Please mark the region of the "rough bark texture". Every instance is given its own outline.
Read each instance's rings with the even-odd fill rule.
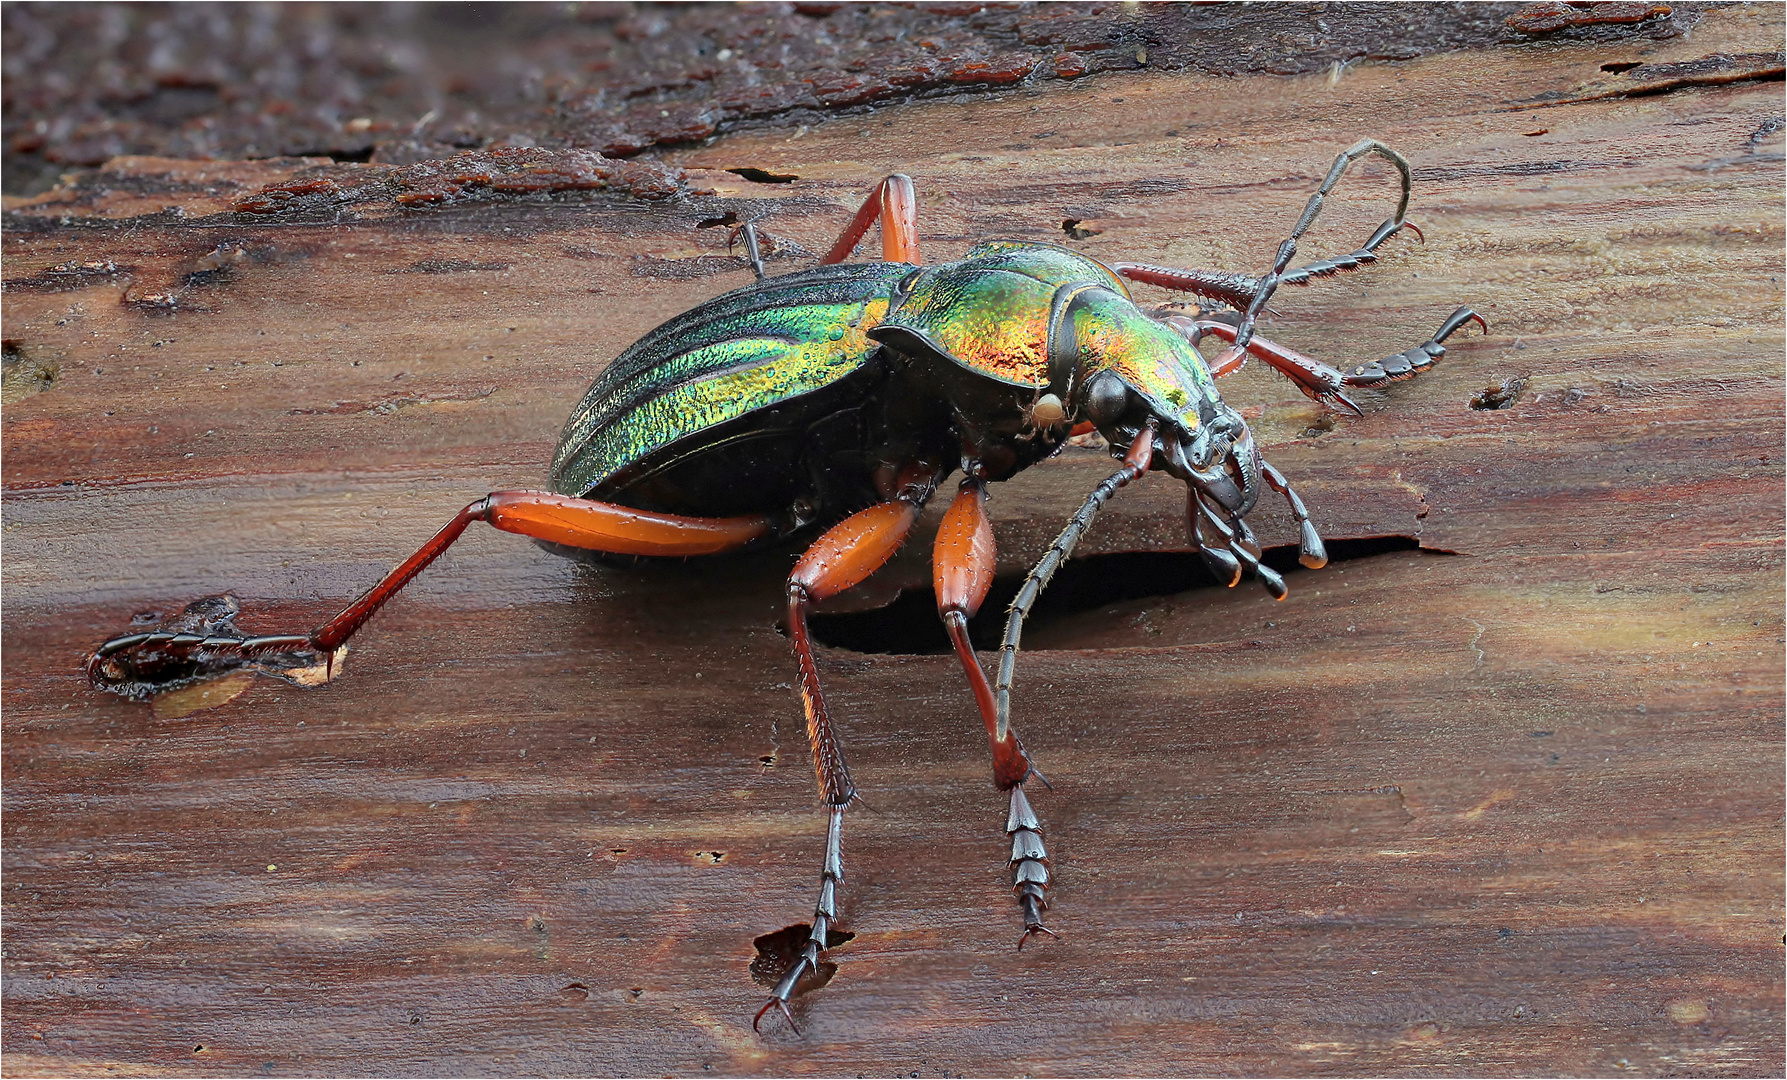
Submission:
[[[427,165],[120,159],[5,216],[4,1069],[8,1074],[287,1073],[1779,1074],[1782,1070],[1782,126],[1779,7],[1722,7],[1677,37],[1645,37],[1646,23],[1309,75],[1116,72],[728,136],[627,167],[569,147]],[[751,1033],[753,938],[808,918],[823,838],[778,609],[793,552],[635,569],[580,566],[488,529],[471,534],[363,633],[336,683],[309,692],[270,679],[183,720],[89,690],[81,659],[134,615],[233,590],[246,629],[302,629],[334,611],[483,490],[537,484],[561,419],[605,362],[656,322],[749,279],[713,221],[757,219],[783,271],[825,247],[878,176],[913,174],[932,261],[991,234],[1059,241],[1101,256],[1259,272],[1338,149],[1369,133],[1409,154],[1424,244],[1393,239],[1378,266],[1279,295],[1262,332],[1341,366],[1417,344],[1460,302],[1488,317],[1420,379],[1364,396],[1364,419],[1332,418],[1254,367],[1225,382],[1347,561],[1290,575],[1290,599],[1200,586],[1182,554],[1182,492],[1157,475],[1120,494],[1092,532],[1072,594],[1025,636],[1016,723],[1055,788],[1033,792],[1056,865],[1052,940],[1020,952],[984,738],[954,660],[923,632],[928,544],[919,540],[815,632],[835,644],[820,658],[864,798],[845,826],[844,943],[832,984],[795,1002],[803,1032]],[[1021,572],[1111,462],[1077,450],[994,489],[1001,573]],[[1304,250],[1347,251],[1384,215],[1390,174],[1365,166],[1344,183]],[[1292,542],[1286,518],[1260,511],[1270,543]]]
[[[1304,74],[1364,59],[1408,59],[1440,51],[1534,40],[1663,40],[1694,27],[1707,4],[1395,4],[1145,5],[1083,1],[1066,3],[785,4],[281,5],[10,4],[5,10],[4,127],[7,193],[39,192],[69,165],[96,166],[117,155],[244,157],[323,155],[403,164],[494,144],[586,148],[619,155],[704,140],[742,126],[795,124],[916,98],[1025,85],[1043,87],[1107,71],[1192,70],[1213,74]]]

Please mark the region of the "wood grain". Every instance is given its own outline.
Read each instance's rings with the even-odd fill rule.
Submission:
[[[1688,37],[1454,53],[1306,78],[1134,73],[726,137],[669,158],[702,194],[654,204],[607,192],[296,225],[170,211],[217,204],[186,162],[124,161],[112,194],[73,211],[11,200],[5,228],[5,1073],[1080,1074],[1780,1074],[1783,1065],[1781,94],[1770,80],[1512,110],[1604,82],[1605,63],[1667,64],[1780,49],[1779,8],[1714,9]],[[1259,271],[1337,150],[1368,133],[1409,154],[1424,244],[1393,240],[1377,267],[1280,295],[1264,333],[1341,366],[1417,344],[1460,302],[1490,319],[1419,380],[1365,396],[1367,416],[1332,423],[1287,385],[1251,368],[1225,383],[1330,538],[1415,537],[1419,547],[1293,574],[1282,605],[1251,585],[1120,601],[1037,626],[1018,669],[1017,724],[1055,789],[1036,793],[1057,871],[1052,941],[1020,952],[981,727],[951,657],[827,651],[821,659],[868,811],[846,822],[844,927],[835,982],[795,1003],[803,1032],[751,1033],[753,940],[808,913],[823,839],[777,607],[792,552],[634,570],[580,566],[491,531],[471,534],[364,632],[337,682],[310,692],[264,679],[227,704],[172,722],[86,687],[81,658],[134,614],[233,590],[251,630],[303,628],[335,610],[483,490],[537,483],[562,418],[603,363],[660,320],[749,279],[706,219],[750,215],[787,250],[821,251],[874,180],[897,169],[917,178],[927,258],[948,259],[988,234],[1055,240],[1103,257]],[[992,493],[1002,573],[1022,569],[1111,463],[1088,450],[1049,461]],[[1085,553],[1182,550],[1181,494],[1157,475],[1118,496]],[[1345,251],[1384,214],[1389,175],[1367,167],[1345,183],[1304,250]],[[926,585],[926,544],[914,543],[856,606]],[[235,184],[277,183],[301,164],[228,164]],[[1472,409],[1470,398],[1511,379],[1525,382],[1510,408]],[[15,288],[57,265],[121,269]],[[799,178],[755,185],[726,170],[745,166]],[[1292,542],[1288,519],[1265,510],[1269,541]],[[223,273],[191,268],[237,248]]]

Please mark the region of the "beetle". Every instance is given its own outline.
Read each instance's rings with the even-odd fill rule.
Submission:
[[[496,491],[467,505],[423,546],[339,614],[310,633],[248,637],[235,630],[229,609],[192,607],[181,622],[103,642],[87,663],[92,685],[137,698],[249,665],[276,672],[321,665],[326,680],[353,633],[477,520],[555,548],[658,558],[709,555],[815,534],[787,577],[788,625],[815,771],[829,823],[811,934],[753,1021],[781,1009],[818,965],[838,912],[844,813],[858,797],[823,690],[807,623],[812,604],[858,585],[892,557],[939,486],[961,473],[935,542],[932,576],[940,614],[988,732],[995,785],[1008,796],[1005,831],[1024,942],[1044,934],[1049,871],[1041,824],[1024,790],[1036,771],[1012,726],[1010,698],[1024,618],[1102,507],[1121,488],[1153,469],[1186,483],[1190,541],[1217,578],[1232,587],[1252,575],[1277,599],[1287,594],[1246,522],[1267,487],[1284,499],[1299,531],[1299,562],[1314,569],[1326,564],[1324,545],[1295,489],[1261,454],[1243,417],[1221,398],[1214,381],[1257,357],[1323,405],[1361,413],[1343,391],[1406,379],[1435,363],[1451,333],[1482,317],[1461,306],[1422,345],[1344,373],[1253,333],[1274,290],[1372,263],[1385,240],[1405,229],[1412,177],[1405,158],[1370,138],[1339,154],[1262,277],[1099,260],[1058,245],[1011,239],[980,242],[955,261],[925,266],[920,257],[913,183],[896,174],[877,185],[817,267],[767,277],[752,224],[740,229],[757,280],[668,321],[623,352],[597,378],[566,423],[549,468],[550,491]],[[1094,489],[1020,586],[990,681],[966,629],[993,582],[995,544],[985,506],[987,488],[1056,453],[1075,431],[1097,431],[1122,465]],[[1351,163],[1371,154],[1389,160],[1401,178],[1396,209],[1355,252],[1292,269],[1298,243]],[[1187,293],[1212,306],[1139,305],[1129,281]],[[883,244],[879,262],[845,263],[877,223]],[[1209,335],[1228,345],[1209,363],[1197,347]]]

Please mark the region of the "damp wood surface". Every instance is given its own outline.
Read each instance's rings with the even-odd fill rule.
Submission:
[[[1782,89],[1767,79],[1605,97],[1606,67],[1776,53],[1780,8],[1715,8],[1684,38],[1459,52],[1305,77],[1132,72],[753,133],[666,155],[693,193],[654,201],[614,192],[290,222],[224,214],[229,194],[285,181],[305,164],[122,160],[77,203],[9,199],[4,235],[4,1071],[8,1074],[1648,1074],[1778,1075],[1782,1070]],[[1417,345],[1461,302],[1486,315],[1421,378],[1361,396],[1364,418],[1332,418],[1253,366],[1223,383],[1345,560],[1292,575],[1282,604],[1252,584],[1147,595],[1152,553],[1183,551],[1183,491],[1154,475],[1114,499],[1081,550],[1129,598],[1060,607],[1025,635],[1015,721],[1053,788],[1033,791],[1054,862],[1052,940],[1022,950],[984,736],[953,656],[825,648],[820,662],[866,804],[848,815],[837,978],[794,1004],[803,1035],[776,1021],[754,1035],[753,938],[809,919],[824,837],[779,608],[792,550],[682,566],[584,567],[492,530],[472,532],[359,636],[337,681],[312,691],[269,680],[179,720],[87,688],[82,658],[133,617],[229,590],[249,631],[299,630],[326,618],[483,491],[538,485],[561,422],[601,366],[652,325],[750,279],[710,220],[754,218],[779,248],[774,273],[823,251],[879,176],[913,174],[927,259],[941,262],[989,235],[1053,240],[1104,258],[1260,272],[1338,150],[1368,134],[1409,155],[1423,243],[1393,238],[1376,267],[1277,295],[1261,333],[1342,367]],[[993,489],[1001,573],[1021,573],[1112,462],[1081,449]],[[1384,216],[1395,188],[1386,169],[1355,168],[1302,251],[1348,251]],[[899,591],[929,587],[923,537],[835,613],[860,631]],[[1269,501],[1253,516],[1269,545],[1294,542],[1287,517]]]

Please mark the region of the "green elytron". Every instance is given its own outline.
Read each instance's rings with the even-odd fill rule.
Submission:
[[[1135,306],[1121,277],[1091,258],[1053,245],[1002,241],[979,244],[960,260],[928,269],[895,262],[823,266],[735,290],[663,325],[629,348],[599,377],[567,423],[548,476],[555,492],[686,514],[790,514],[789,527],[823,515],[825,507],[859,505],[877,495],[866,453],[890,462],[917,460],[954,464],[965,428],[972,426],[988,480],[1001,480],[1056,450],[1067,436],[1066,415],[1038,424],[1032,406],[1048,397],[1055,410],[1089,379],[1108,371],[1133,387],[1156,415],[1188,437],[1221,418],[1232,426],[1241,422],[1222,402],[1208,368],[1186,335]]]
[[[933,574],[938,606],[990,735],[996,786],[1010,794],[1006,829],[1025,942],[1045,928],[1047,860],[1040,824],[1023,790],[1034,771],[1010,723],[1010,688],[1023,619],[1100,508],[1121,487],[1153,468],[1187,483],[1190,537],[1213,573],[1232,586],[1251,573],[1277,598],[1286,592],[1245,522],[1266,486],[1283,495],[1300,530],[1301,562],[1319,568],[1327,558],[1303,504],[1283,476],[1260,456],[1243,418],[1223,401],[1214,382],[1253,355],[1289,377],[1312,399],[1358,411],[1341,391],[1405,378],[1433,364],[1450,333],[1479,316],[1461,307],[1423,345],[1344,373],[1253,335],[1254,320],[1277,287],[1359,266],[1404,225],[1411,178],[1404,159],[1369,139],[1340,155],[1263,277],[1099,261],[1063,247],[1019,241],[982,242],[953,263],[921,266],[912,183],[902,175],[883,180],[817,268],[767,279],[749,225],[743,231],[759,280],[671,320],[631,346],[606,369],[568,420],[549,471],[551,491],[500,491],[471,503],[419,551],[339,615],[310,633],[245,638],[222,611],[192,613],[180,625],[106,641],[88,663],[94,685],[138,697],[249,664],[271,670],[333,663],[351,634],[476,520],[552,544],[612,553],[675,556],[710,554],[821,530],[789,575],[789,629],[819,786],[830,815],[815,921],[804,946],[755,1019],[787,1003],[816,968],[838,914],[842,817],[856,794],[821,687],[806,621],[812,603],[857,585],[892,557],[937,486],[958,470],[962,478],[937,536]],[[1075,431],[1097,431],[1123,465],[1094,490],[1026,580],[1011,606],[995,679],[989,682],[966,632],[993,579],[994,543],[984,504],[985,488],[1055,453]],[[1356,252],[1291,270],[1296,243],[1350,163],[1370,153],[1389,159],[1403,179],[1397,209]],[[1130,280],[1197,295],[1216,311],[1139,306],[1128,290]],[[882,262],[842,264],[877,219],[884,240]],[[1230,344],[1208,364],[1196,345],[1207,335]]]

